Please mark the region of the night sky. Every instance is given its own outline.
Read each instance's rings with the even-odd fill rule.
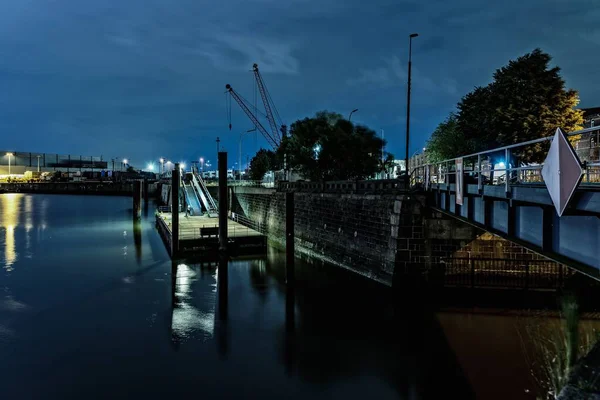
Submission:
[[[1,0],[0,13],[0,150],[56,152],[63,154],[103,155],[105,159],[125,156],[138,168],[162,156],[171,160],[216,159],[216,136],[237,161],[239,133],[253,126],[235,103],[232,107],[233,127],[229,132],[225,106],[224,86],[229,83],[247,98],[253,98],[252,63],[257,62],[280,113],[287,124],[325,108],[346,115],[354,108],[360,109],[351,118],[376,130],[384,129],[389,151],[404,156],[408,35],[415,31],[421,35],[413,41],[413,96],[411,120],[411,153],[421,148],[436,125],[454,108],[457,101],[475,86],[487,84],[496,68],[538,46],[552,55],[569,87],[579,90],[582,107],[600,106],[600,23],[598,0],[529,0],[488,2],[479,0],[430,1],[372,0],[217,0]],[[256,149],[254,138],[246,138],[242,153],[252,155]],[[267,144],[259,136],[258,146]]]

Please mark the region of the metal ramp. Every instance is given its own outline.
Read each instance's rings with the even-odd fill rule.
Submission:
[[[197,196],[201,201],[209,217],[218,217],[218,208],[216,203],[210,194],[201,176],[195,170],[192,174],[192,186]]]
[[[188,184],[188,186],[182,178],[182,186],[184,194],[186,201],[186,203],[190,206],[192,215],[202,215],[202,208],[197,196],[192,186]]]

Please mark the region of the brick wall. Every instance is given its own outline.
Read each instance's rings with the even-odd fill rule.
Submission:
[[[450,258],[481,258],[515,260],[546,260],[545,258],[518,245],[432,210],[426,204],[426,197],[421,195],[381,194],[306,193],[298,192],[295,196],[295,232],[297,252],[346,268],[391,286],[395,274],[400,276],[413,273],[434,275],[443,272]],[[271,241],[285,245],[285,193],[263,188],[231,187],[230,208],[233,213],[239,214],[259,224],[262,232],[267,234]]]
[[[399,232],[418,233],[419,228],[414,228],[406,218],[401,218],[404,197],[400,195],[368,195],[309,193],[295,193],[295,234],[297,251],[346,268],[384,283],[390,284],[394,271]],[[231,202],[231,212],[241,214],[258,223],[271,240],[284,245],[285,239],[285,193],[265,189],[234,187]]]

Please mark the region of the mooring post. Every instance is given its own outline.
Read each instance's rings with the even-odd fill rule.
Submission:
[[[141,218],[142,200],[142,184],[141,180],[135,180],[133,184],[133,216],[134,220],[138,220]]]
[[[294,284],[295,269],[294,260],[295,247],[294,244],[294,192],[288,192],[285,194],[286,204],[286,282],[289,286]]]
[[[143,183],[143,193],[144,201],[147,203],[149,200],[149,186],[148,179],[146,178],[144,178]]]
[[[219,176],[218,187],[219,199],[218,198],[219,205],[218,216],[219,226],[219,249],[222,253],[227,251],[227,239],[228,241],[227,232],[227,208],[228,204],[227,181],[227,152],[218,152],[218,170]]]
[[[179,250],[179,194],[180,174],[179,163],[175,163],[175,167],[172,172],[171,193],[172,197],[171,208],[171,229],[172,235],[171,246],[172,244],[171,252],[171,256],[174,257],[178,254]]]

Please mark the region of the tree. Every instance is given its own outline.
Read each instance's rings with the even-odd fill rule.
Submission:
[[[494,80],[485,87],[479,87],[464,97],[458,105],[457,123],[459,131],[463,138],[463,142],[473,146],[473,151],[481,151],[549,136],[558,127],[567,132],[579,129],[583,122],[582,112],[573,108],[579,103],[578,91],[565,89],[565,83],[559,73],[560,67],[548,67],[552,57],[538,49],[511,61],[505,66],[497,70],[493,76]],[[539,162],[546,156],[541,143],[518,150],[515,154],[521,162]]]
[[[280,163],[286,153],[288,167],[297,171],[304,177],[314,181],[358,179],[373,175],[380,170],[380,156],[385,142],[377,136],[375,132],[367,127],[360,125],[355,125],[338,114],[325,111],[317,112],[315,117],[296,121],[290,127],[290,136],[284,138],[277,152],[276,158]]]
[[[251,180],[262,181],[263,178],[266,172],[273,169],[272,167],[274,163],[273,161],[275,154],[271,150],[260,149],[256,154],[250,161],[249,174]]]
[[[444,122],[440,123],[430,138],[427,143],[427,149],[426,153],[428,162],[438,162],[458,156],[468,154],[474,151],[472,140],[468,140],[458,126],[458,121],[455,113],[451,113]]]
[[[381,158],[379,161],[378,171],[382,173],[382,174],[385,179],[389,174],[391,174],[393,169],[396,165],[393,154],[389,153],[385,153],[385,158]]]

